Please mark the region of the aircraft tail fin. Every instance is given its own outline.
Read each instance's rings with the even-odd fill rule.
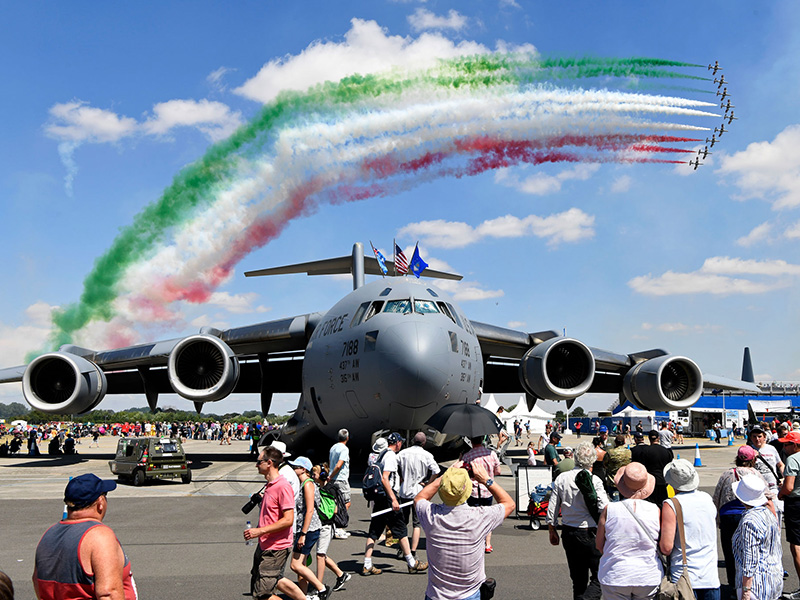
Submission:
[[[751,356],[749,347],[745,347],[744,350],[741,379],[746,382],[755,383],[753,368],[751,360]]]

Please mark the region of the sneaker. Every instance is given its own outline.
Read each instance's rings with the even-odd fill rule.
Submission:
[[[307,594],[306,595],[306,600],[319,600],[320,598],[320,591],[315,589]]]
[[[321,600],[328,600],[332,592],[333,591],[331,587],[327,586],[325,586],[325,588],[321,591],[318,590],[317,597]]]
[[[396,553],[396,558],[399,560],[404,560],[405,556],[401,548],[398,548],[398,549]],[[412,552],[412,557],[416,560],[417,557],[415,552]]]
[[[334,533],[334,537],[337,539],[346,539],[346,538],[350,537],[350,533],[345,530],[341,529],[336,529]]]
[[[793,592],[785,593],[784,593],[779,597],[783,600],[800,600],[800,589],[798,589]]]
[[[345,583],[351,579],[351,574],[344,572],[341,577],[337,577],[336,581],[331,591],[338,591],[342,589]]]
[[[426,571],[428,567],[428,562],[421,562],[417,560],[414,566],[408,566],[408,572],[413,574],[418,573],[422,573]]]
[[[368,569],[365,566],[362,570],[361,575],[363,576],[378,575],[382,573],[382,570],[373,566]]]

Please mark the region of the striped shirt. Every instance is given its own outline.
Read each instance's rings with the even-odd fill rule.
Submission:
[[[782,593],[783,581],[782,551],[779,524],[775,516],[765,505],[747,510],[733,536],[732,542],[736,566],[736,588],[740,591],[742,587],[742,576],[752,577],[752,596],[764,600],[777,600]]]
[[[485,579],[484,563],[486,535],[501,525],[505,517],[505,508],[501,503],[490,506],[470,507],[466,503],[454,507],[435,503],[422,499],[416,502],[417,513],[422,528],[425,532],[427,557],[429,561],[427,595],[432,600],[448,600],[468,598],[478,590]]]
[[[474,448],[465,453],[462,457],[462,461],[466,464],[475,461],[480,462],[485,469],[490,478],[501,474],[499,459],[494,451],[482,445]],[[476,498],[492,498],[491,493],[486,486],[478,482],[473,481],[471,497]]]

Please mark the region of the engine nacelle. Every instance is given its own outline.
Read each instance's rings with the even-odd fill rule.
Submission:
[[[574,339],[556,336],[528,350],[519,363],[519,375],[521,383],[526,392],[540,398],[548,400],[567,400],[575,398],[587,392],[593,381],[595,370],[595,361],[591,350],[583,343]]]
[[[640,362],[627,372],[623,381],[623,391],[625,398],[637,407],[643,410],[667,411],[682,410],[693,405],[701,395],[703,387],[703,378],[699,367],[691,360],[686,357],[667,355]]]
[[[174,391],[183,397],[195,402],[208,402],[220,400],[232,393],[238,381],[240,372],[239,361],[229,346],[217,337],[203,334],[186,337],[176,345],[170,354],[168,364],[168,373],[169,381]]]
[[[97,406],[102,400],[107,390],[107,381],[104,373],[96,364],[80,356],[64,352],[54,352],[38,356],[27,367],[23,376],[23,394],[26,400],[34,409],[50,414],[76,414],[88,412]]]

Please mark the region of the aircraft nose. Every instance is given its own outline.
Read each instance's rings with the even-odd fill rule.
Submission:
[[[440,328],[427,325],[422,322],[413,321],[395,325],[381,332],[377,347],[380,357],[380,372],[384,390],[391,395],[391,400],[411,408],[422,407],[436,401],[441,391],[448,383],[451,348],[448,334]]]

